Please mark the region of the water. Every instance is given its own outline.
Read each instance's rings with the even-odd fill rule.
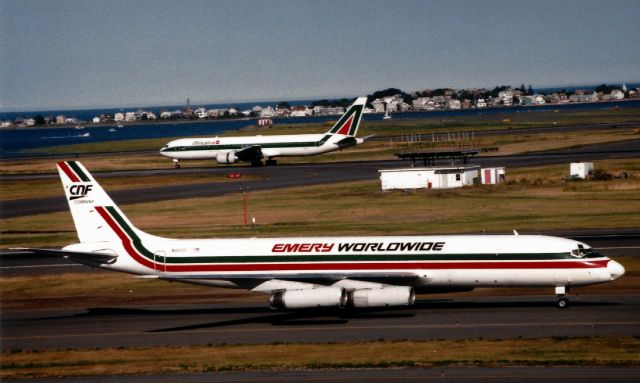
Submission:
[[[126,125],[121,128],[111,125],[91,127],[88,123],[84,129],[68,128],[25,128],[6,130],[0,130],[0,158],[27,156],[30,149],[41,149],[55,146],[86,143],[142,139],[202,136],[214,136],[230,130],[235,130],[255,124],[256,120],[223,120],[219,121],[167,123],[146,123],[135,125]],[[411,119],[441,118],[446,117],[482,115],[506,115],[528,111],[561,110],[585,110],[608,109],[615,107],[622,108],[640,108],[640,99],[622,102],[611,102],[576,104],[553,104],[530,107],[499,108],[399,113],[393,113],[394,120]],[[332,121],[337,120],[338,116],[324,116],[320,117],[273,119],[274,124],[299,124]],[[363,115],[365,121],[382,120],[382,115]]]

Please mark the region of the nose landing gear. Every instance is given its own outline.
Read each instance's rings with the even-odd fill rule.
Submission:
[[[564,309],[568,308],[570,304],[570,300],[567,298],[566,293],[568,293],[568,289],[565,288],[565,286],[560,286],[555,288],[556,295],[558,299],[556,303],[556,307],[560,309]]]

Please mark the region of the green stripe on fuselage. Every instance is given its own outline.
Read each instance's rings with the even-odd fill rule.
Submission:
[[[120,215],[114,207],[110,206],[109,207],[105,207],[107,210],[116,221],[124,232],[131,238],[131,242],[136,250],[142,255],[149,259],[164,263],[167,262],[168,257],[163,257],[158,255],[154,255],[154,253],[146,248],[142,243],[141,239],[139,238],[133,230]]]
[[[317,255],[276,255],[254,256],[166,256],[166,264],[196,264],[219,263],[276,263],[299,262],[373,262],[378,261],[382,262],[415,261],[510,261],[579,260],[568,253],[515,254],[439,254],[435,253],[413,254],[358,254],[349,253],[345,254]]]
[[[164,149],[162,150],[165,152],[201,151],[221,151],[230,150],[239,151],[249,146],[258,146],[262,148],[287,148],[310,147],[318,147],[324,145],[331,135],[325,135],[321,140],[305,142],[288,142],[253,144],[230,144],[210,145],[176,146]]]

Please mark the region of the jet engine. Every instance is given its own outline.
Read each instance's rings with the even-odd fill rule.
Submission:
[[[231,164],[235,163],[238,159],[234,152],[221,152],[223,153],[218,153],[216,157],[216,161],[220,164]]]
[[[402,306],[413,305],[415,301],[415,293],[412,287],[408,286],[391,286],[387,287],[366,289],[359,289],[353,290],[348,293],[349,300],[349,304],[355,307],[370,307],[393,306]]]
[[[270,307],[278,309],[293,309],[317,307],[344,307],[347,303],[347,293],[345,289],[341,287],[320,287],[300,290],[291,290],[277,291],[272,294],[269,301]]]

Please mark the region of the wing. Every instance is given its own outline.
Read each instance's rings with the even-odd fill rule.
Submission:
[[[117,260],[117,255],[108,253],[90,252],[83,252],[52,249],[28,248],[20,248],[11,250],[18,250],[27,252],[35,255],[56,256],[63,257],[72,261],[83,264],[96,267],[107,264],[112,264]]]
[[[261,160],[263,156],[261,146],[257,145],[251,145],[253,146],[248,146],[236,152],[235,153],[239,160],[243,161],[250,162]]]

